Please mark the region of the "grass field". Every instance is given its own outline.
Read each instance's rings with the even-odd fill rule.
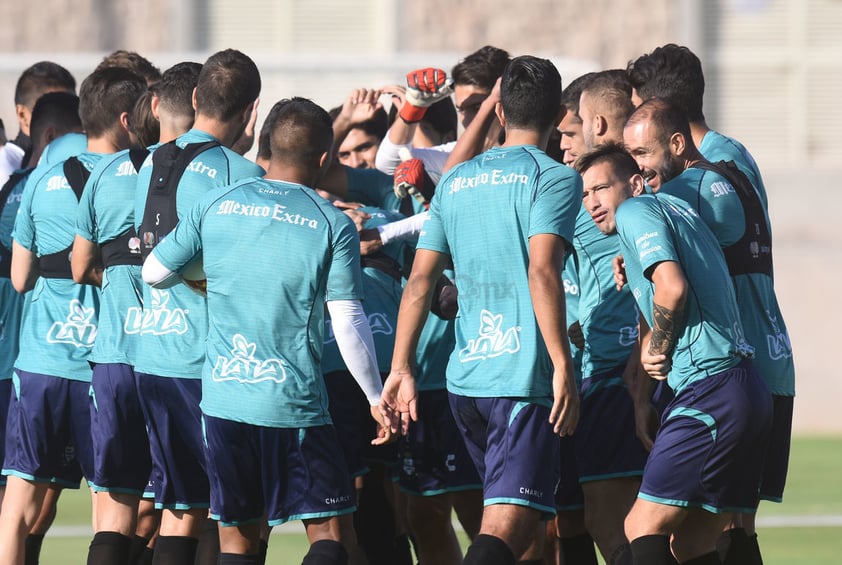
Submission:
[[[839,565],[842,552],[842,437],[804,438],[793,440],[790,470],[784,504],[762,503],[758,521],[767,524],[758,528],[765,565]],[[44,543],[40,564],[45,565],[76,565],[85,563],[89,536],[48,535]],[[271,536],[267,565],[287,565],[299,563],[308,547],[303,533],[282,533]],[[66,527],[89,527],[90,502],[87,491],[67,491],[62,496],[55,525]],[[68,528],[56,528],[56,532],[66,532]]]

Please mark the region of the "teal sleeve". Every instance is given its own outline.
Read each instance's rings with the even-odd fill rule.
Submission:
[[[332,255],[327,278],[326,300],[348,300],[361,299],[363,295],[361,276],[360,243],[359,237],[353,222],[343,214],[339,213],[335,222],[332,245]]]
[[[582,203],[582,178],[567,167],[560,165],[543,171],[539,180],[532,206],[530,212],[529,237],[538,234],[552,234],[560,236],[568,243],[572,243],[576,219]]]

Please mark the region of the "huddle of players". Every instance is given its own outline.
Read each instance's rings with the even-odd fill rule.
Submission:
[[[88,145],[77,159],[92,173],[79,197],[69,193],[71,173],[57,153],[21,198],[23,221],[15,227],[11,281],[20,292],[34,288],[25,315],[9,422],[20,428],[3,464],[9,479],[1,517],[0,553],[17,563],[51,482],[79,483],[80,467],[97,493],[96,532],[88,562],[127,562],[137,525],[137,507],[148,483],[163,514],[154,563],[190,563],[207,512],[220,523],[221,563],[259,563],[261,525],[303,518],[312,545],[304,563],[342,563],[353,550],[353,491],[331,421],[320,367],[325,300],[330,314],[330,334],[381,424],[378,443],[387,443],[400,418],[422,416],[404,446],[403,475],[419,480],[414,465],[428,457],[426,469],[463,473],[456,490],[482,488],[486,506],[465,563],[541,562],[539,525],[554,512],[564,562],[595,562],[591,536],[610,563],[639,562],[718,562],[709,550],[727,522],[718,513],[741,511],[752,516],[770,414],[752,371],[740,362],[752,345],[767,344],[747,324],[773,318],[769,336],[786,335],[775,303],[760,311],[748,298],[771,293],[770,240],[746,241],[747,225],[769,231],[760,176],[736,143],[708,130],[702,134],[716,160],[731,147],[763,199],[738,189],[724,176],[695,167],[694,128],[705,123],[668,90],[682,81],[664,79],[659,57],[687,56],[687,51],[666,45],[630,66],[644,76],[634,88],[638,98],[663,97],[643,104],[626,124],[633,92],[615,71],[590,77],[574,101],[549,62],[521,56],[507,65],[498,90],[471,91],[478,120],[466,130],[467,154],[478,152],[496,122],[505,130],[505,144],[445,174],[434,197],[400,307],[391,375],[380,403],[380,363],[360,300],[375,283],[391,292],[393,310],[401,289],[384,258],[361,263],[358,236],[347,218],[305,188],[329,184],[334,126],[324,111],[301,98],[276,104],[267,120],[270,155],[266,172],[229,150],[247,127],[260,86],[258,70],[246,56],[231,50],[212,55],[196,78],[195,122],[168,105],[165,72],[157,101],[162,142],[178,137],[178,146],[217,141],[191,160],[179,184],[176,211],[180,224],[165,241],[144,216],[155,154],[137,168],[129,151],[127,114],[146,89],[144,81],[124,71],[98,70],[82,83],[79,105]],[[452,411],[474,468],[451,448],[428,451],[437,427],[424,420],[436,410],[444,430],[454,430],[440,381],[426,395],[414,352],[423,331],[455,332],[446,383]],[[456,328],[429,330],[423,314],[449,255],[462,293]],[[560,275],[565,247],[572,245],[580,314],[566,313],[582,327],[582,383],[574,383]],[[449,523],[452,500],[436,497],[454,485],[433,475],[416,486],[414,501],[427,499],[412,530],[436,521]],[[668,380],[676,396],[663,412],[662,427],[653,446],[646,425],[651,394],[645,373]],[[567,159],[576,155],[577,124],[582,128],[578,176],[530,146],[546,148],[563,99],[566,112],[559,127]],[[777,416],[791,410],[791,356],[778,350],[770,359],[790,364],[771,385]],[[644,190],[644,179],[659,195],[640,197],[641,216],[614,223],[617,203]],[[199,255],[207,278],[207,301],[178,282]],[[781,499],[789,420],[780,425],[778,484],[761,495]],[[435,76],[431,84],[414,84],[416,110],[448,90]],[[615,292],[612,259],[621,250],[631,291]],[[751,387],[746,406],[734,406],[720,386]],[[727,268],[709,246],[709,228],[716,236],[713,248],[733,248]],[[344,170],[345,191],[373,183]],[[37,429],[38,414],[53,414],[57,429]],[[146,262],[141,283],[139,250],[159,243]],[[114,100],[109,111],[90,112],[91,100]],[[396,127],[414,124],[420,112],[409,108]],[[580,411],[582,419],[572,443],[559,444],[556,434],[570,437]],[[655,72],[646,79],[645,58],[655,58]],[[597,143],[623,140],[633,157],[621,148]],[[647,323],[638,340],[638,308]],[[91,453],[85,453],[83,437],[93,434]],[[747,272],[734,273],[731,263],[744,264]],[[698,485],[700,467],[712,476]],[[614,190],[613,204],[600,198]],[[731,534],[734,553],[741,539]]]

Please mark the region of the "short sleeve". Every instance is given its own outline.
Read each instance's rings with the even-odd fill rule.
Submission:
[[[94,243],[98,243],[95,233],[95,229],[96,223],[94,205],[94,195],[96,184],[96,177],[92,174],[86,183],[77,208],[76,223],[76,233],[81,237]]]
[[[19,208],[15,220],[12,237],[18,244],[32,252],[37,252],[35,240],[35,227],[31,212],[33,196],[37,185],[37,180],[31,175],[23,191]]]
[[[451,254],[445,233],[443,219],[441,213],[441,198],[437,192],[432,200],[427,220],[422,225],[417,246],[418,249],[425,249],[449,255]]]
[[[185,217],[180,220],[173,231],[168,235],[154,248],[153,252],[162,264],[171,271],[178,272],[192,261],[201,251],[201,221],[206,207],[204,201],[200,200],[191,209]]]
[[[352,221],[343,214],[339,213],[334,221],[331,245],[332,250],[327,279],[326,300],[358,300],[363,298],[361,275],[360,242],[357,231]]]
[[[577,215],[582,204],[582,180],[579,174],[564,166],[558,165],[544,170],[539,179],[530,213],[528,237],[539,234],[552,234],[560,236],[567,242],[572,244]]]
[[[618,233],[625,249],[634,254],[638,261],[642,272],[647,273],[652,266],[664,261],[678,261],[679,259],[673,240],[672,231],[666,221],[662,205],[655,197],[650,198],[635,198],[626,201],[618,208],[616,218]]]

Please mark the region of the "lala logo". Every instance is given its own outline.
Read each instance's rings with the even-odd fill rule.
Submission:
[[[791,343],[788,334],[782,331],[777,323],[777,318],[767,310],[766,313],[775,335],[766,335],[769,355],[772,360],[781,360],[792,356]]]
[[[69,312],[65,321],[56,321],[47,332],[46,341],[52,343],[70,344],[78,348],[89,348],[93,346],[97,333],[94,308],[87,308],[77,299],[72,299],[69,305]]]
[[[458,353],[462,363],[496,357],[505,354],[514,354],[520,350],[520,344],[518,334],[520,327],[511,327],[504,331],[501,328],[503,319],[502,314],[495,315],[488,310],[482,309],[480,316],[479,338],[469,340],[467,346]]]
[[[151,293],[151,308],[145,309],[138,307],[132,307],[128,309],[123,331],[129,335],[138,333],[156,335],[176,334],[181,335],[188,331],[187,315],[190,310],[179,308],[169,309],[168,304],[171,295],[169,291],[152,288]]]
[[[283,383],[287,378],[284,360],[272,358],[261,361],[254,357],[256,344],[248,342],[242,334],[235,334],[232,338],[231,359],[218,355],[212,374],[212,378],[215,382],[232,381],[243,383],[256,383],[266,381],[271,381],[277,383]]]
[[[377,312],[368,316],[368,320],[372,335],[373,334],[393,335],[394,329],[388,318],[382,313]],[[333,331],[331,320],[325,320],[327,332],[323,343],[331,343],[335,341],[335,335]]]

